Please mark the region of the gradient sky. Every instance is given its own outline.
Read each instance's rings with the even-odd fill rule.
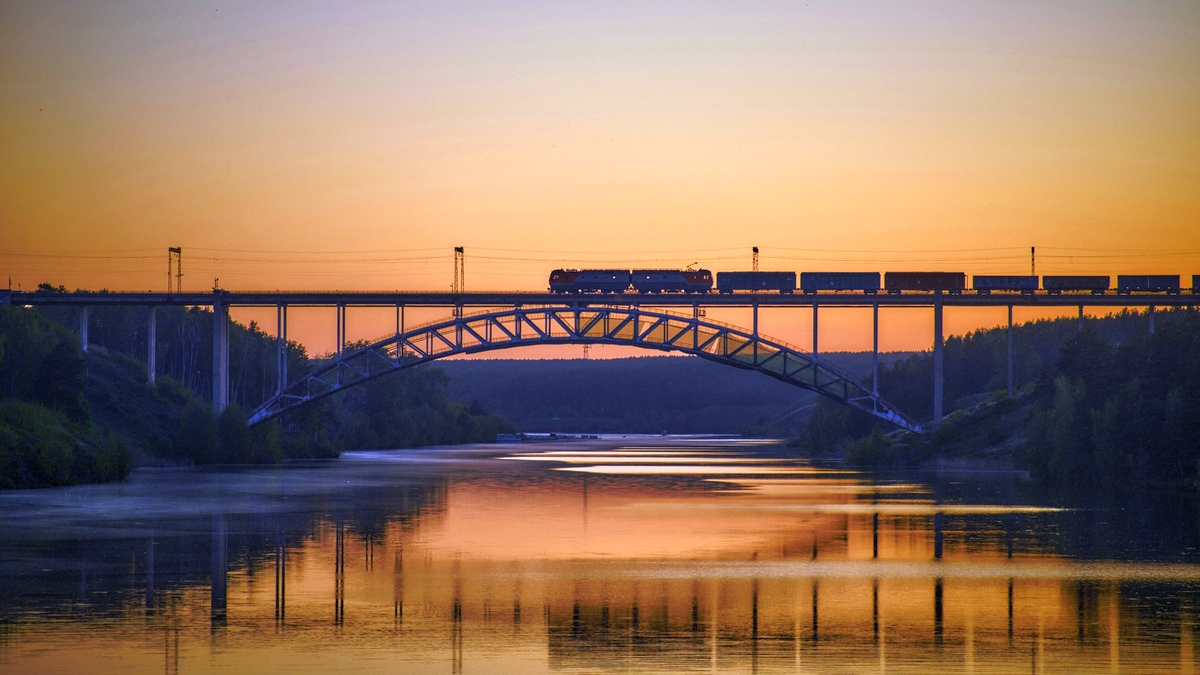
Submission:
[[[467,289],[541,289],[551,268],[562,265],[699,263],[714,270],[748,268],[750,246],[762,247],[764,268],[811,270],[949,269],[976,273],[1029,273],[1029,246],[1038,246],[1038,273],[1161,273],[1200,274],[1200,2],[644,3],[289,3],[27,2],[0,3],[0,272],[24,289],[46,281],[74,288],[162,289],[168,246],[184,247],[185,288],[291,288],[444,289],[452,282],[452,246],[467,247]]]

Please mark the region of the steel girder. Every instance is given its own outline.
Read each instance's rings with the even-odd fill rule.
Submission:
[[[681,352],[740,368],[753,370],[822,395],[910,431],[923,432],[921,426],[842,371],[818,361],[796,347],[722,323],[687,315],[629,307],[588,307],[549,306],[517,308],[471,314],[422,325],[384,338],[326,361],[304,377],[287,385],[282,392],[257,408],[248,419],[251,425],[266,421],[299,406],[388,373],[449,356],[531,345],[554,344],[611,344]]]

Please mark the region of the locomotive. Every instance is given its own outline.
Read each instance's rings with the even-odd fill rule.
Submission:
[[[713,275],[709,270],[645,269],[626,270],[596,269],[573,270],[569,269],[554,269],[550,275],[549,284],[551,293],[625,293],[631,289],[638,293],[663,293],[667,292],[690,293],[708,293],[713,287]]]

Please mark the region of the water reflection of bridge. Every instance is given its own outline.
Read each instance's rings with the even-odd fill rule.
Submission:
[[[771,669],[794,663],[872,669],[894,663],[969,664],[986,659],[993,667],[1023,669],[1034,659],[1036,673],[1084,664],[1118,665],[1156,660],[1189,665],[1194,610],[1183,603],[1137,610],[1122,605],[1122,585],[1158,586],[1165,596],[1197,581],[1196,570],[1070,564],[1020,552],[1011,559],[1005,550],[951,535],[938,561],[932,532],[884,518],[875,533],[886,556],[892,542],[918,540],[927,558],[858,558],[833,540],[827,554],[816,541],[816,557],[805,560],[781,554],[777,561],[644,562],[615,573],[602,562],[551,564],[432,558],[424,551],[406,552],[404,542],[369,543],[328,522],[303,554],[304,565],[279,556],[273,563],[277,579],[302,578],[303,604],[291,600],[289,613],[277,615],[277,629],[292,636],[325,633],[330,626],[366,634],[388,628],[407,644],[442,653],[458,672],[468,672],[471,661],[497,651],[547,648],[550,668],[611,668],[615,662],[636,670],[660,666]],[[248,587],[244,574],[237,574],[234,593],[254,596],[250,609],[270,604],[269,592]],[[1174,646],[1139,640],[1145,631],[1173,630],[1180,637]],[[847,538],[867,538],[870,516],[851,523],[860,532]],[[284,584],[278,584],[272,604],[288,606]],[[993,544],[1006,538],[994,532]]]
[[[632,670],[653,670],[668,663],[678,667],[771,670],[793,665],[885,670],[890,662],[969,668],[977,659],[999,669],[1044,672],[1157,661],[1190,669],[1195,609],[1180,598],[1200,580],[1196,567],[1072,563],[1028,546],[1027,525],[1013,532],[1014,520],[1001,509],[986,517],[935,504],[915,504],[910,508],[847,501],[852,508],[810,514],[784,537],[744,558],[716,553],[709,559],[621,559],[616,566],[601,557],[542,559],[539,554],[498,558],[486,551],[455,550],[454,515],[440,510],[416,530],[395,524],[369,536],[344,523],[325,521],[313,530],[311,539],[234,572],[214,558],[213,585],[243,599],[245,616],[227,615],[217,629],[267,616],[274,605],[276,629],[290,638],[320,640],[331,628],[365,635],[389,629],[406,647],[422,651],[422,658],[447,660],[455,672],[466,672],[486,654],[547,650],[550,668],[590,669],[621,664]],[[472,507],[470,486],[451,487],[445,497],[466,512],[491,506],[486,499]],[[1131,586],[1174,601],[1131,608],[1122,596]],[[251,580],[275,573],[274,591]],[[214,594],[213,617],[227,605]],[[591,508],[604,499],[592,487]],[[228,531],[214,522],[214,538]],[[1177,639],[1162,640],[1163,631],[1173,632]]]

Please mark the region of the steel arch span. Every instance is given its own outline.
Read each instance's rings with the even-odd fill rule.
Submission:
[[[725,324],[690,315],[644,310],[637,307],[523,307],[465,315],[415,327],[341,354],[297,380],[253,411],[248,421],[253,426],[302,405],[388,373],[449,356],[532,345],[555,344],[611,344],[681,352],[739,368],[754,370],[829,398],[910,431],[922,433],[921,426],[842,371],[819,362],[796,347]]]

